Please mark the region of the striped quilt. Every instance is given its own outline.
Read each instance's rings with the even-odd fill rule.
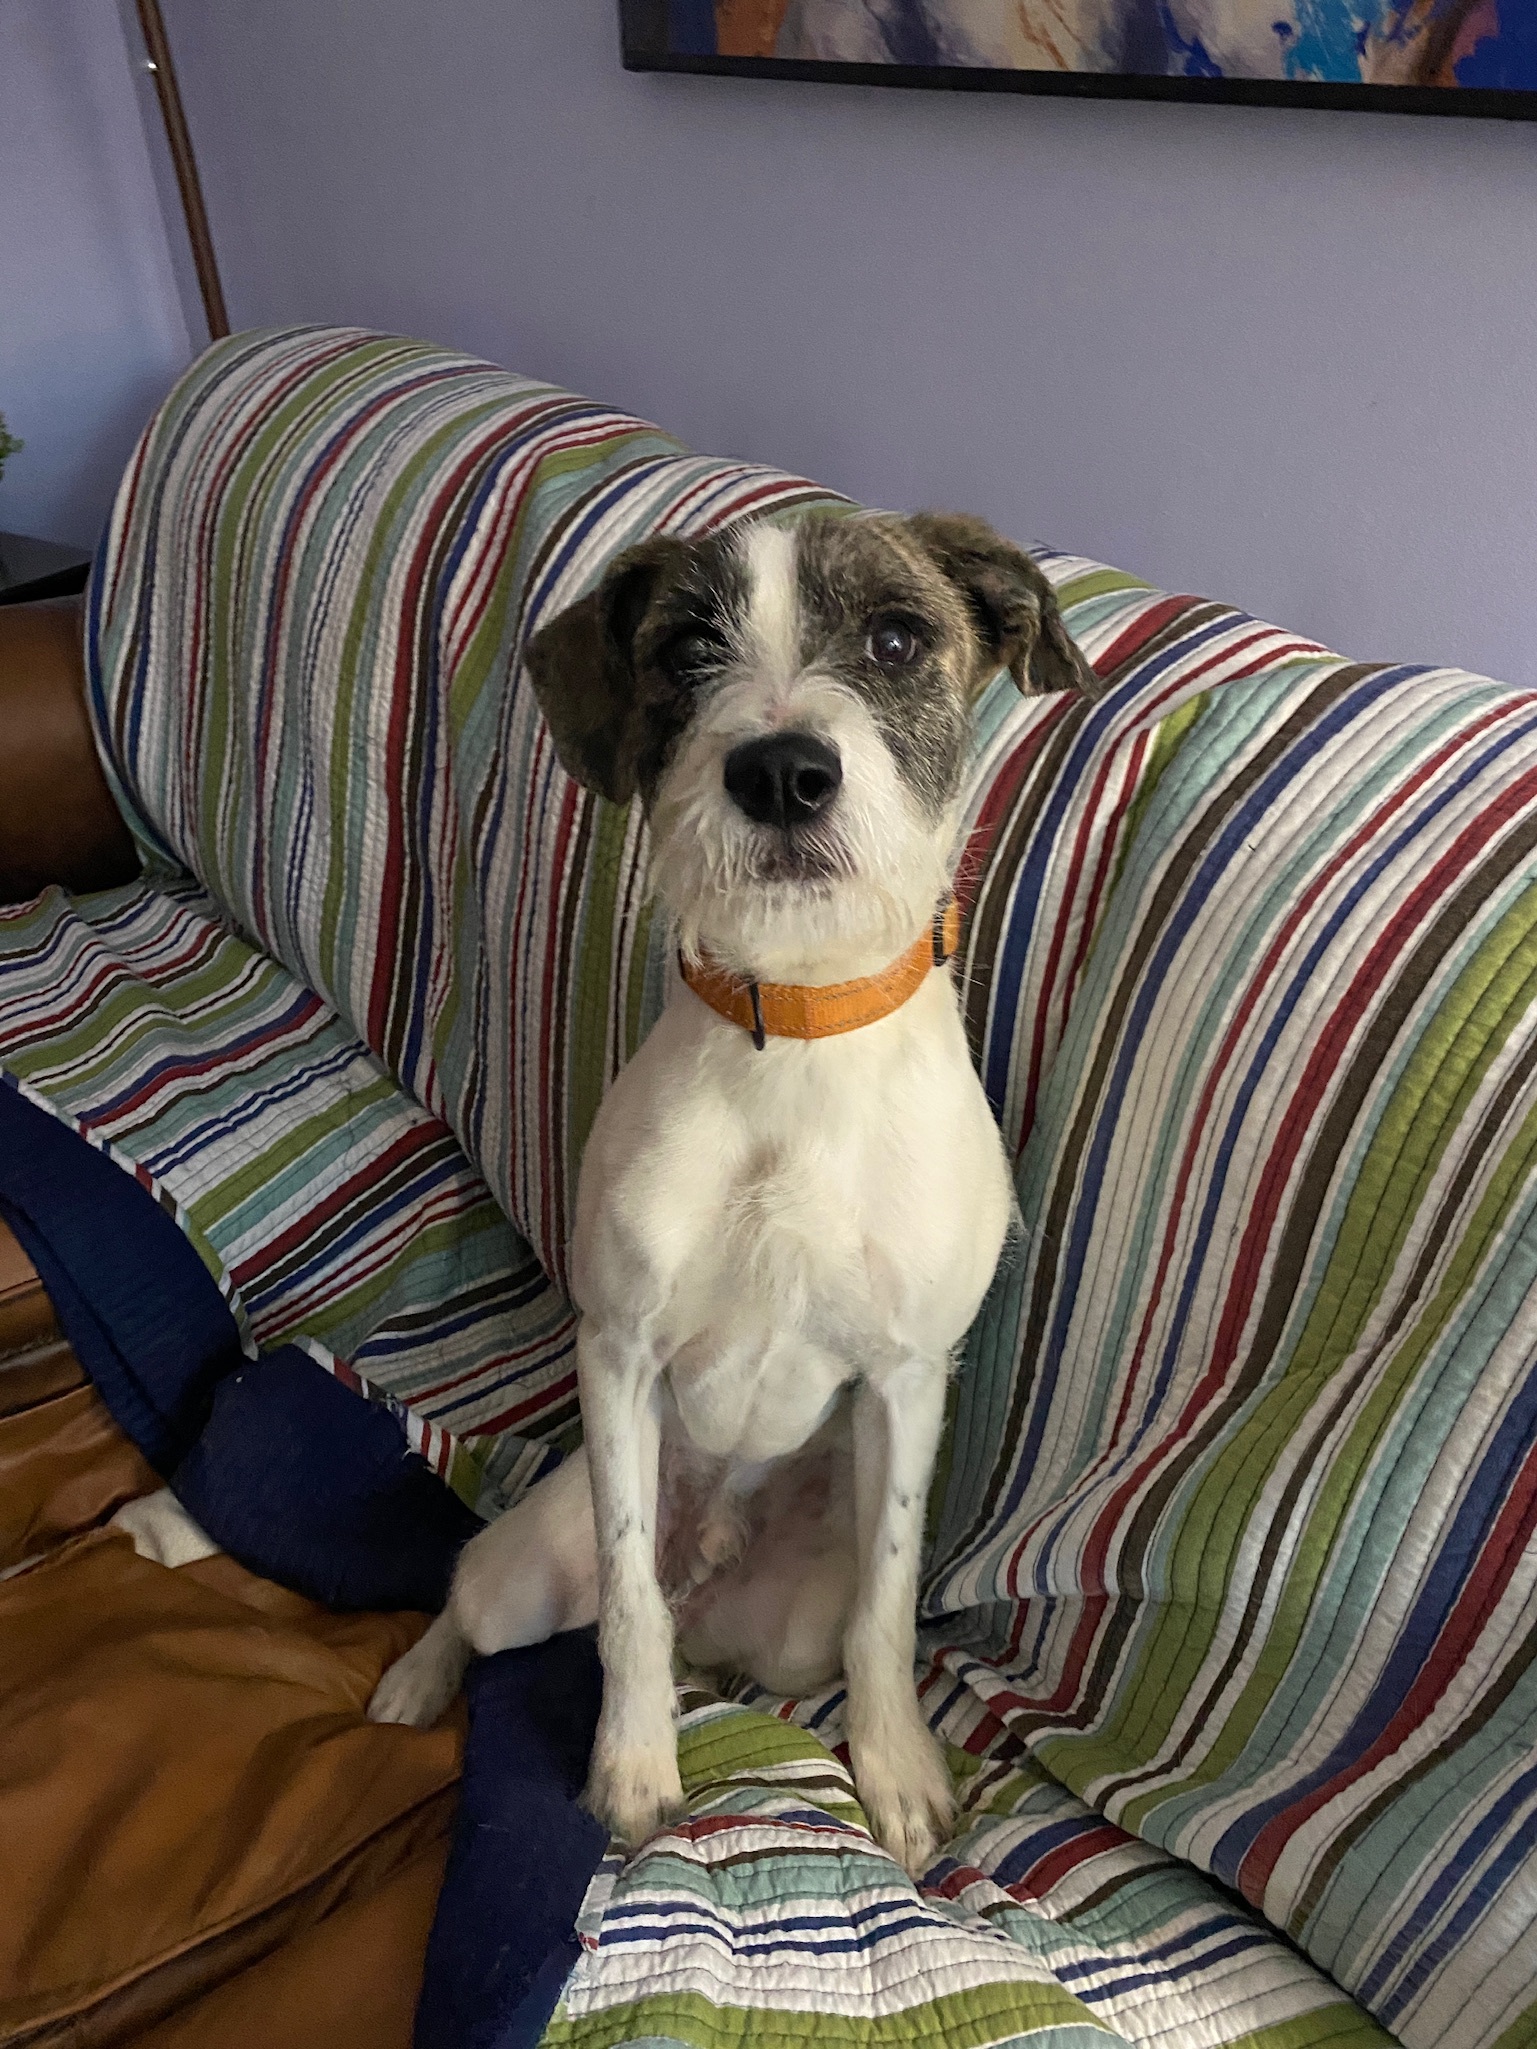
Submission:
[[[957,1776],[958,1833],[917,1889],[871,1842],[841,1757],[840,1701],[684,1690],[680,1741],[690,1812],[628,1862],[607,1861],[582,1910],[583,1952],[548,2034],[575,2049],[646,2043],[1157,2044],[1194,2049],[1530,2049],[1537,2025],[1537,699],[1458,671],[1359,666],[1215,603],[1163,595],[1097,563],[1041,551],[1102,697],[984,700],[966,815],[962,991],[974,1053],[1017,1166],[1023,1228],[964,1347],[932,1509],[920,1685]],[[442,1474],[490,1511],[572,1441],[571,1318],[560,1293],[575,1171],[597,1101],[663,1001],[668,948],[644,901],[644,828],[565,780],[519,673],[519,647],[633,538],[834,502],[801,479],[691,455],[652,428],[440,349],[351,331],[304,329],[235,337],[201,359],[150,424],[125,478],[92,584],[88,671],[102,755],[147,859],[143,883],[75,903],[55,892],[0,916],[0,1072],[135,1172],[178,1215],[257,1346],[293,1338],[399,1414]]]

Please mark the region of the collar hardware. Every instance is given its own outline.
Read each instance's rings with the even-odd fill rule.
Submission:
[[[933,969],[944,966],[960,949],[960,912],[953,895],[936,907],[931,929],[879,974],[826,986],[744,982],[705,957],[692,966],[679,954],[680,974],[689,987],[717,1013],[749,1033],[757,1050],[763,1051],[769,1036],[806,1040],[841,1035],[888,1016],[913,996]]]

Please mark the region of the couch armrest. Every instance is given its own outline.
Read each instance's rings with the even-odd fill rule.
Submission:
[[[26,900],[51,882],[80,892],[130,880],[139,869],[131,838],[111,798],[95,752],[84,701],[82,600],[63,599],[0,607],[0,904]]]
[[[0,1366],[17,1356],[31,1352],[59,1338],[60,1332],[48,1297],[36,1271],[9,1227],[0,1219]]]
[[[6,1563],[4,1552],[6,1529],[5,1490],[14,1472],[6,1454],[6,1419],[32,1409],[54,1396],[84,1384],[85,1377],[62,1334],[50,1300],[37,1273],[9,1227],[0,1220],[0,1567]]]

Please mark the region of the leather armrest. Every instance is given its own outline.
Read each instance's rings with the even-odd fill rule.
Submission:
[[[0,1220],[0,1362],[15,1354],[28,1352],[60,1335],[52,1306],[36,1270],[7,1224]]]
[[[0,1440],[5,1418],[32,1408],[52,1396],[84,1383],[84,1376],[61,1333],[53,1307],[34,1266],[7,1225],[0,1220]],[[0,1484],[5,1480],[6,1459],[0,1442]],[[3,1505],[0,1501],[0,1525],[3,1521]]]
[[[0,607],[0,904],[25,901],[51,882],[80,893],[130,880],[139,869],[131,838],[113,802],[97,758],[85,707],[83,653],[83,600],[65,599]]]

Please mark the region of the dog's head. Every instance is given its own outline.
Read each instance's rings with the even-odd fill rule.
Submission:
[[[681,944],[762,979],[785,979],[797,969],[864,971],[856,962],[890,957],[921,931],[946,884],[972,704],[988,679],[1006,667],[1022,690],[1093,690],[1093,674],[1065,631],[1050,585],[1029,558],[978,520],[961,516],[867,517],[814,514],[789,527],[751,523],[694,541],[659,536],[619,556],[594,592],[542,628],[528,647],[529,672],[564,767],[581,783],[618,803],[640,795],[652,825],[654,883],[679,925]]]

